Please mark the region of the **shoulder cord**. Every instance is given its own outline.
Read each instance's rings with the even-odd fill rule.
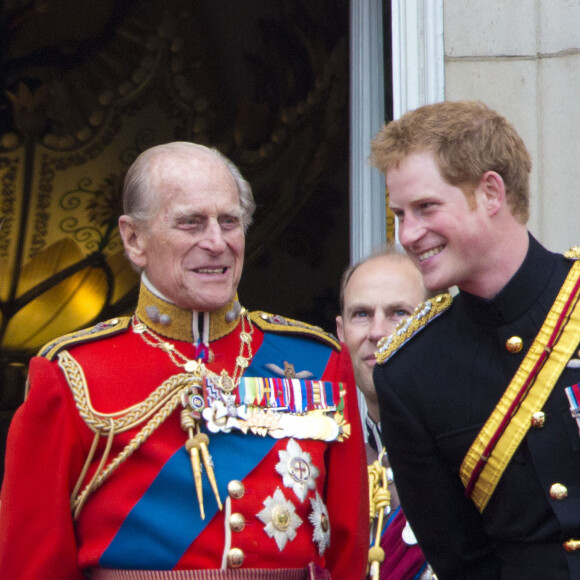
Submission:
[[[182,400],[183,396],[195,382],[191,374],[184,373],[172,376],[166,380],[142,402],[115,413],[99,413],[93,408],[84,374],[79,364],[66,350],[58,354],[59,364],[71,389],[76,406],[82,419],[95,434],[92,445],[71,497],[71,506],[75,521],[90,494],[100,487],[122,463],[132,455],[169,416]],[[103,469],[111,449],[114,436],[137,426],[151,417],[148,422],[113,460]],[[79,494],[80,488],[96,452],[99,437],[107,437],[107,443],[98,467],[91,480]]]
[[[375,353],[375,357],[379,365],[383,364],[416,333],[423,329],[430,321],[436,318],[444,312],[451,306],[453,299],[449,293],[440,294],[433,298],[420,303],[414,310],[413,315],[399,322],[393,333],[380,339],[377,343],[377,350]]]
[[[380,545],[380,540],[383,529],[384,517],[386,508],[390,507],[391,499],[391,495],[388,486],[389,482],[386,469],[383,464],[383,458],[385,454],[385,448],[383,447],[377,459],[370,465],[368,465],[369,499],[371,531],[373,530],[373,524],[375,524],[374,531],[374,536],[368,556],[369,572],[369,578],[372,580],[378,580],[379,576],[379,568],[385,558],[385,553],[383,549]]]

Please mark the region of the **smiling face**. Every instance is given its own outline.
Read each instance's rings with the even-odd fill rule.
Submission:
[[[472,198],[468,199],[461,189],[444,181],[433,155],[427,152],[409,154],[398,167],[387,172],[390,206],[398,220],[399,240],[411,258],[421,270],[425,286],[430,290],[435,291],[457,285],[460,289],[476,294],[488,286],[488,276],[493,275],[494,261],[489,258],[490,247],[494,234],[490,219],[491,209],[487,209],[493,201],[487,198],[483,185],[476,187]]]
[[[376,362],[374,354],[377,349],[377,343],[379,339],[392,333],[398,322],[412,314],[414,309],[426,296],[420,273],[407,257],[395,255],[382,255],[370,259],[356,268],[348,282],[344,294],[344,310],[342,316],[337,317],[337,335],[347,346],[351,356],[357,385],[366,398],[370,413],[374,420],[378,421],[378,405],[372,377],[372,372]]]
[[[195,152],[172,153],[155,157],[149,167],[151,188],[160,199],[160,207],[152,219],[143,224],[127,216],[121,216],[120,226],[128,255],[135,264],[143,269],[153,286],[176,305],[184,308],[203,311],[212,311],[224,306],[234,297],[242,274],[245,240],[242,223],[242,212],[235,183],[228,169],[216,155],[202,148]]]

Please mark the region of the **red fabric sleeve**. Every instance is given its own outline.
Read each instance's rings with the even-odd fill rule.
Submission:
[[[71,409],[73,402],[63,377],[56,364],[40,358],[31,360],[30,372],[31,386],[28,398],[16,413],[10,428],[7,445],[5,478],[3,482],[0,507],[0,578],[14,580],[36,580],[44,578],[55,580],[84,580],[77,563],[77,548],[69,502],[69,498],[88,449],[84,450],[78,428],[73,419],[78,414]]]

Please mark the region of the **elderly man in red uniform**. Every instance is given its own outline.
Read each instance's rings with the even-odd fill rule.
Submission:
[[[98,580],[157,578],[353,579],[365,576],[368,504],[362,437],[350,360],[335,339],[318,328],[263,312],[249,312],[238,303],[237,290],[243,267],[245,234],[255,206],[250,189],[233,164],[214,150],[190,143],[170,143],[144,151],[129,170],[124,191],[125,213],[118,222],[128,258],[143,274],[138,306],[133,316],[108,321],[49,343],[30,364],[30,393],[11,424],[0,512],[0,577],[9,579]]]

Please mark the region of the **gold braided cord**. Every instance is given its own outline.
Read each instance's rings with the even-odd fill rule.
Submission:
[[[371,526],[371,530],[374,523],[374,541],[369,551],[368,559],[369,567],[369,578],[372,580],[378,580],[380,566],[386,556],[380,545],[380,541],[383,528],[385,510],[390,507],[391,501],[391,496],[388,486],[389,482],[386,469],[383,464],[383,458],[385,454],[385,449],[383,448],[377,459],[368,468],[369,496],[369,513]]]
[[[94,474],[82,495],[82,499],[78,503],[74,502],[71,502],[71,507],[73,510],[73,520],[77,518],[86,500],[89,496],[91,492],[95,489],[96,482],[101,473],[108,458],[113,443],[114,435],[114,430],[111,429],[107,438],[107,443],[99,464]],[[92,455],[89,455],[84,467],[88,468],[92,459]],[[83,481],[79,478],[75,487],[76,490]],[[86,473],[85,469],[82,470]]]
[[[564,253],[565,258],[580,259],[580,246],[574,246]]]
[[[128,459],[174,411],[181,401],[182,393],[190,387],[186,386],[173,395],[143,428],[107,466],[104,470],[95,477],[90,482],[73,502],[73,508],[76,519],[89,495],[100,487],[124,461]],[[111,430],[109,439],[116,433]]]
[[[125,461],[137,450],[175,409],[181,401],[183,396],[193,386],[198,384],[198,379],[190,373],[177,374],[167,379],[142,402],[115,413],[101,413],[95,410],[91,402],[86,379],[83,371],[79,364],[66,350],[58,354],[59,364],[71,389],[75,403],[82,419],[95,434],[92,446],[74,490],[71,499],[71,505],[76,519],[89,496]],[[148,421],[144,427],[104,469],[112,445],[114,436],[136,427],[146,421]],[[97,442],[100,437],[107,437],[107,444],[99,465],[93,477],[80,494],[78,492],[96,452]]]
[[[191,374],[185,373],[174,375],[166,380],[149,395],[144,401],[114,413],[102,413],[95,410],[91,401],[87,383],[84,373],[77,361],[72,357],[68,351],[64,351],[58,354],[59,365],[65,374],[66,379],[71,389],[75,403],[79,411],[80,415],[91,430],[102,434],[112,428],[116,434],[132,429],[154,414],[177,389],[184,390],[196,383]]]
[[[88,471],[90,465],[93,459],[96,452],[98,443],[100,439],[100,433],[96,432],[87,457],[83,466],[81,473],[78,478],[70,498],[71,510],[73,503],[74,499],[79,492],[81,485],[85,478]]]

